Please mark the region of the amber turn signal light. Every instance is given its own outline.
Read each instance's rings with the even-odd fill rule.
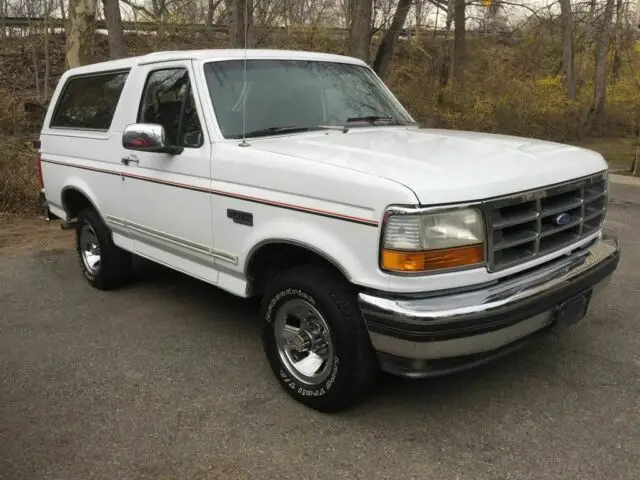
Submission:
[[[402,272],[418,272],[459,267],[475,265],[484,263],[484,246],[481,244],[469,246],[418,252],[390,250],[384,249],[382,257],[382,267],[387,270]]]

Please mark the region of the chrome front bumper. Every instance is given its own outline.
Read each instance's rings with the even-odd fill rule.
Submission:
[[[549,265],[471,291],[446,293],[416,298],[395,298],[363,292],[359,294],[359,303],[368,328],[372,344],[377,351],[384,370],[401,376],[421,377],[438,375],[474,366],[510,352],[538,334],[581,320],[585,315],[591,299],[605,287],[618,265],[620,253],[618,242],[614,237],[603,235],[589,246]]]

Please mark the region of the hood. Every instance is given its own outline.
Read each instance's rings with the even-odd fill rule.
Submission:
[[[479,200],[504,195],[566,181],[605,170],[608,166],[600,154],[577,147],[539,140],[501,135],[447,130],[389,127],[352,128],[348,133],[336,131],[258,139],[251,141],[254,149],[316,161],[389,179],[402,184],[411,189],[423,205]]]

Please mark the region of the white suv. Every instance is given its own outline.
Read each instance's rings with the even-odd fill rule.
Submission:
[[[266,356],[277,380],[293,398],[324,412],[347,407],[366,395],[380,369],[407,377],[427,377],[467,368],[508,352],[534,337],[583,318],[593,293],[607,282],[620,261],[617,240],[602,233],[607,204],[607,165],[599,153],[538,140],[469,132],[421,129],[373,71],[358,59],[318,53],[264,50],[167,51],[67,70],[55,90],[39,140],[43,207],[77,232],[77,253],[83,274],[94,287],[108,289],[124,284],[130,277],[132,253],[211,283],[239,297],[262,296],[263,342]]]

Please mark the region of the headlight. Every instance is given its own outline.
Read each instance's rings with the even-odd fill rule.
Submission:
[[[473,208],[459,209],[432,213],[398,214],[392,213],[387,217],[384,227],[381,262],[383,269],[398,272],[420,272],[443,269],[479,265],[484,263],[484,233],[483,220],[480,211]]]

